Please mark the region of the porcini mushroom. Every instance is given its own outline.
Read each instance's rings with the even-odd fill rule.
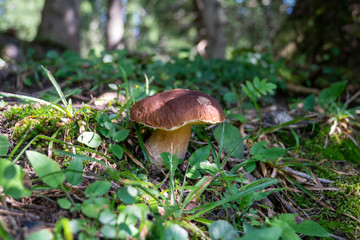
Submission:
[[[130,110],[130,116],[131,120],[149,127],[156,128],[154,132],[145,143],[145,147],[149,155],[150,159],[155,171],[159,172],[165,166],[160,154],[164,152],[168,152],[175,155],[179,158],[184,158],[189,143],[191,132],[191,125],[196,124],[213,124],[223,122],[225,118],[224,111],[218,102],[212,97],[204,93],[186,89],[176,89],[154,95],[143,99],[137,102]]]

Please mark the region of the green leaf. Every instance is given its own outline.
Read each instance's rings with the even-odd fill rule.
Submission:
[[[117,231],[117,227],[109,225],[103,225],[100,230],[100,231],[104,236],[107,239],[116,239]]]
[[[329,233],[321,226],[317,223],[309,220],[306,220],[295,226],[292,226],[294,230],[298,233],[308,235],[306,236],[325,237],[329,237]]]
[[[59,166],[55,161],[43,154],[39,153],[35,151],[26,151],[26,155],[30,163],[34,169],[36,173],[45,183],[54,188],[61,186],[65,179],[65,175],[64,174],[61,170]]]
[[[237,147],[238,143],[239,144],[240,141],[241,143],[243,138],[240,133],[240,130],[234,126],[230,124],[229,124],[225,126],[224,133],[223,145],[223,149],[226,153],[230,153],[234,148],[238,147],[237,148],[231,155],[233,157],[238,158],[242,158],[244,153],[244,146],[245,145],[241,144]],[[223,127],[221,125],[215,128],[214,135],[215,139],[220,146],[222,131]]]
[[[77,139],[79,142],[84,144],[89,147],[94,148],[98,147],[102,143],[101,138],[97,133],[91,132],[83,132]]]
[[[116,157],[120,160],[122,159],[123,155],[123,151],[122,147],[116,144],[110,144],[109,147]]]
[[[72,204],[71,203],[68,199],[64,198],[61,198],[57,200],[58,203],[61,208],[66,209],[70,209]]]
[[[210,150],[210,145],[208,145],[206,146],[198,149],[190,156],[189,161],[190,166],[193,166],[201,164],[199,163],[206,160],[209,158]]]
[[[253,84],[256,89],[264,95],[266,95],[266,91],[263,90],[262,86],[263,86],[260,82],[259,78],[257,77],[256,76],[253,80]]]
[[[266,147],[267,146],[266,141],[262,141],[255,143],[250,150],[250,153],[253,155],[263,155],[265,151]]]
[[[103,195],[109,191],[111,187],[112,186],[110,182],[106,181],[97,181],[92,183],[86,188],[85,193],[85,195],[88,197],[95,197]]]
[[[247,164],[245,166],[246,171],[250,173],[255,170],[256,166],[256,162],[252,161]]]
[[[50,71],[48,71],[45,67],[41,66],[43,68],[47,75],[49,79],[55,88],[63,103],[66,108],[68,107],[68,104],[59,84],[58,84],[53,76]]]
[[[299,236],[298,236],[294,230],[288,223],[289,222],[282,221],[275,218],[271,220],[271,226],[273,227],[277,227],[282,229],[282,231],[281,238],[285,240],[301,240]]]
[[[231,119],[235,119],[241,122],[241,123],[245,123],[247,120],[246,116],[241,114],[230,114],[228,117]]]
[[[113,210],[108,209],[104,209],[100,214],[100,215],[98,220],[103,224],[110,225],[113,225],[112,226],[116,224],[116,217],[117,217]]]
[[[246,81],[246,85],[243,86],[243,90],[248,97],[253,100],[257,100],[256,99],[261,97],[261,93],[263,95],[271,94],[274,94],[274,90],[276,89],[276,85],[272,83],[268,83],[267,80],[268,79],[263,79],[260,81],[258,77],[255,77],[252,84],[250,81]]]
[[[41,230],[40,230],[27,236],[26,239],[29,240],[40,240],[38,239],[45,240],[51,240],[53,239],[53,235],[51,231],[48,229],[43,229]]]
[[[262,79],[261,84],[263,89],[266,89],[266,93],[267,92],[271,94],[274,94],[274,90],[277,88],[275,84],[271,83],[269,83],[268,84],[267,79]]]
[[[203,214],[210,212],[213,209],[219,206],[227,203],[233,201],[237,201],[247,195],[255,192],[261,189],[262,190],[269,186],[277,183],[277,181],[272,179],[260,179],[262,180],[257,180],[248,185],[242,190],[235,194],[226,197],[218,201],[216,201],[201,206],[196,213],[186,218],[189,220],[192,220]],[[194,198],[203,192],[204,189],[210,184],[209,177],[205,176],[200,180],[198,182],[193,189],[189,194],[184,201],[185,206],[190,202],[192,198]],[[194,196],[194,190],[197,193]],[[200,184],[201,188],[198,187]]]
[[[336,100],[345,89],[347,84],[347,81],[341,81],[343,82],[338,82],[333,84],[328,88],[323,89],[320,93],[318,97],[318,102],[321,107],[325,107],[330,104],[334,103]]]
[[[193,179],[199,179],[201,176],[200,172],[196,169],[199,169],[195,166],[193,166],[193,168],[192,166],[188,172],[187,171],[186,177]]]
[[[82,177],[83,171],[83,164],[81,159],[79,158],[74,158],[69,164],[65,173],[66,179],[73,185],[77,185],[81,183],[82,181],[83,175]]]
[[[176,224],[172,224],[166,228],[165,231],[165,239],[168,240],[188,240],[188,232],[184,229],[178,225]]]
[[[0,156],[6,156],[7,152],[8,152],[9,148],[11,145],[8,139],[8,136],[6,135],[1,135],[0,133]]]
[[[222,170],[214,163],[210,163],[209,161],[205,161],[200,163],[200,168],[204,170],[210,174],[213,175],[218,173]]]
[[[224,97],[224,101],[229,104],[234,104],[236,103],[238,98],[237,94],[236,94],[232,92],[228,92],[226,93],[225,93]]]
[[[14,198],[17,199],[28,196],[31,194],[30,190],[24,187],[23,180],[25,173],[21,167],[17,165],[6,159],[0,158],[0,186],[2,186],[6,195],[9,195]]]
[[[303,104],[304,102],[303,109],[306,111],[312,111],[314,109],[315,103],[315,96],[316,95],[312,94],[310,95],[304,99]]]
[[[177,167],[183,160],[178,158],[174,155],[169,154],[171,153],[164,152],[160,154],[164,162],[165,167],[170,170],[174,171],[178,168]]]
[[[124,140],[128,137],[130,131],[127,129],[123,129],[119,131],[114,134],[112,138],[113,138],[114,141],[119,142],[123,141]]]
[[[233,227],[232,225],[231,225],[227,222],[223,220],[219,220],[217,221],[212,223],[209,227],[209,231],[210,237],[214,240],[231,240],[235,239],[239,236],[237,232]]]
[[[88,217],[94,218],[98,218],[100,215],[101,211],[102,211],[109,208],[110,202],[109,198],[89,198],[91,199],[86,199],[81,205],[81,209],[82,213]]]
[[[284,156],[287,152],[287,150],[282,148],[274,147],[275,148],[271,148],[265,149],[264,153],[263,153],[265,157],[270,159],[273,160],[277,160],[279,158]]]
[[[135,188],[131,186],[127,186],[127,187],[119,189],[117,192],[117,194],[118,198],[124,202],[124,204],[133,204],[137,196],[138,192],[139,191]]]
[[[265,227],[267,228],[255,229],[257,228],[252,228],[252,230],[249,230],[245,231],[245,235],[239,239],[244,240],[279,240],[282,233],[282,229],[277,227]]]
[[[247,87],[246,84],[245,86],[244,84],[242,89],[244,92],[250,99],[255,100],[256,97],[255,97]]]
[[[250,81],[246,81],[246,85],[249,90],[252,94],[254,96],[257,98],[260,98],[261,97],[260,93],[256,91],[254,87]]]
[[[309,236],[324,237],[329,237],[329,233],[321,226],[317,223],[309,220],[304,221],[299,224],[297,224],[295,220],[296,216],[296,214],[281,214],[278,219],[286,222],[293,228],[295,232]]]

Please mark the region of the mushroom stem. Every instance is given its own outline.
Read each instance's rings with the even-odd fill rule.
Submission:
[[[175,155],[179,158],[184,158],[186,153],[190,138],[191,132],[191,125],[189,124],[177,129],[172,131],[168,131],[160,129],[155,130],[155,131],[150,137],[145,144],[146,149],[148,152],[150,160],[154,167],[154,170],[160,172],[164,168],[164,164],[160,154],[164,152],[168,152]]]

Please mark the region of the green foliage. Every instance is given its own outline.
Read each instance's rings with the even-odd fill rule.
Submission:
[[[245,166],[245,167],[248,172],[252,172],[255,168],[256,166],[256,162],[259,161],[265,162],[273,166],[280,167],[287,165],[286,163],[279,165],[279,159],[283,157],[287,152],[287,150],[285,149],[280,148],[276,147],[271,148],[267,148],[267,145],[265,141],[262,141],[255,143],[250,150],[251,156],[251,158],[246,160],[242,163],[239,164],[232,169],[231,172],[233,172],[237,171],[240,167]],[[289,163],[292,164],[294,163]]]
[[[119,199],[123,201],[124,204],[132,204],[134,203],[137,196],[139,192],[138,191],[135,187],[129,186],[127,186],[127,187],[119,189],[117,192],[117,195]]]
[[[247,96],[251,99],[258,99],[262,96],[260,95],[274,94],[274,90],[276,89],[276,85],[272,83],[267,82],[267,79],[263,79],[260,81],[258,77],[255,77],[252,84],[250,81],[246,81],[246,85],[243,85],[243,90]]]
[[[77,141],[84,144],[89,147],[93,148],[97,148],[102,143],[101,138],[97,133],[91,132],[83,132],[77,139]]]
[[[25,174],[24,170],[19,166],[6,159],[0,158],[0,185],[4,189],[4,193],[16,199],[19,199],[30,195],[30,191],[24,186],[23,181]]]
[[[339,97],[341,93],[345,90],[347,83],[347,81],[341,81],[343,82],[338,82],[333,84],[328,88],[322,90],[319,95],[318,98],[318,104],[322,107],[326,109],[328,109],[331,105],[335,104],[336,101]]]
[[[187,240],[188,238],[188,232],[184,229],[178,225],[176,224],[172,224],[165,228],[165,239],[168,240]]]
[[[318,224],[312,221],[308,220],[303,221],[298,225],[295,220],[296,214],[281,214],[278,218],[276,217],[270,220],[268,219],[265,224],[269,226],[264,226],[259,229],[253,227],[248,225],[244,224],[245,235],[240,239],[272,239],[276,240],[278,239],[289,240],[302,239],[296,233],[303,234],[308,236],[323,237],[329,237],[329,233],[322,227]]]
[[[243,138],[238,128],[230,124],[218,126],[213,133],[219,149],[213,146],[214,139],[206,134],[205,138],[209,144],[196,150],[189,158],[189,167],[185,175],[178,167],[184,161],[168,153],[162,153],[165,166],[170,171],[164,181],[155,186],[147,178],[144,171],[136,166],[134,171],[131,161],[126,162],[126,167],[122,164],[125,160],[119,162],[125,155],[136,161],[129,155],[137,152],[133,143],[138,139],[141,146],[141,133],[136,140],[127,117],[119,120],[118,114],[108,115],[105,111],[83,115],[90,129],[96,124],[97,134],[93,129],[81,134],[78,139],[82,146],[71,145],[62,141],[44,136],[35,138],[73,147],[79,154],[56,150],[54,154],[63,154],[71,159],[66,169],[61,169],[55,161],[35,151],[26,151],[27,156],[37,175],[50,188],[61,188],[67,196],[57,199],[58,205],[76,215],[81,213],[85,219],[61,219],[56,225],[54,236],[71,236],[76,234],[79,239],[95,239],[99,232],[109,239],[138,238],[144,229],[148,229],[147,237],[157,239],[173,239],[188,238],[188,232],[206,236],[205,227],[199,227],[194,223],[207,221],[210,236],[215,239],[229,239],[229,236],[237,237],[237,230],[224,221],[212,222],[201,218],[220,208],[234,208],[246,216],[252,204],[268,196],[271,192],[263,189],[278,183],[275,179],[260,179],[248,184],[243,184],[246,180],[236,171],[244,165],[248,171],[255,168],[256,161],[263,161],[277,167],[283,166],[279,161],[288,151],[281,148],[268,148],[265,142],[256,143],[250,150],[251,157],[228,172],[222,168],[229,157],[244,158]],[[311,236],[318,236],[322,234],[317,225],[312,223],[305,225],[291,225],[292,220],[279,218],[266,221],[266,226],[245,230],[245,236],[260,236],[264,234],[272,234],[285,238],[294,237],[301,233]],[[147,91],[143,85],[134,87],[137,70],[125,68],[113,58],[103,63],[107,75],[116,68],[115,74],[125,82],[116,89],[129,97],[124,106],[120,106],[120,113],[131,106],[134,101],[145,96]],[[84,199],[81,203],[70,194],[72,187],[81,183],[84,172],[84,166],[88,160],[95,162],[106,170],[95,176],[96,181],[87,186]],[[270,93],[272,88],[270,82],[255,80],[250,91],[253,98]],[[113,158],[94,149],[101,145],[109,148]],[[166,83],[154,84],[153,90],[163,86],[170,88],[177,83]],[[101,161],[88,157],[89,152],[101,157],[106,161]],[[207,197],[209,193],[220,197],[215,201],[208,201]],[[220,155],[223,149],[227,155],[220,163]],[[69,116],[65,111],[73,112],[65,107],[61,113]],[[150,212],[153,216],[153,221],[146,219]],[[220,85],[222,80],[214,79],[215,83]],[[218,187],[224,188],[223,192],[218,192]],[[162,189],[165,184],[169,184],[168,188]],[[73,56],[75,63],[80,60]],[[59,93],[61,101],[65,97]],[[116,164],[116,168],[106,163]],[[115,118],[121,123],[114,123]],[[64,185],[65,176],[68,183]],[[313,230],[306,231],[307,226]],[[138,133],[139,127],[134,125]],[[242,218],[238,225],[244,222]],[[77,118],[81,115],[74,114]],[[192,206],[196,200],[196,205]]]
[[[123,149],[121,148],[122,147],[116,144],[109,144],[109,148],[119,160],[121,160],[123,156]]]
[[[53,239],[53,235],[51,231],[48,229],[44,229],[40,230],[34,233],[30,234],[27,238],[27,239],[32,240],[44,239],[45,240],[51,240]]]
[[[214,240],[231,240],[235,239],[239,237],[238,232],[227,222],[223,220],[219,220],[217,221],[212,223],[209,227],[209,233],[210,237]]]
[[[208,145],[206,146],[198,149],[190,156],[189,161],[190,168],[186,176],[193,179],[198,179],[201,177],[200,170],[201,172],[201,168],[200,164],[205,161],[209,158],[210,150],[210,145]]]
[[[83,163],[81,159],[76,157],[68,164],[65,174],[66,178],[69,182],[70,184],[74,185],[78,185],[82,182],[83,176]]]
[[[241,142],[244,140],[240,133],[239,129],[234,126],[230,124],[227,124],[224,129],[224,132],[222,132],[222,125],[217,126],[214,132],[214,136],[216,141],[220,145],[221,142],[223,142],[223,149],[226,153],[230,153],[232,150],[231,156],[237,158],[242,158],[244,154],[244,146]],[[222,135],[223,133],[223,137],[222,139]]]
[[[11,146],[7,135],[1,135],[0,133],[0,157],[8,155],[7,154],[10,146]]]
[[[238,55],[231,60],[211,59],[204,59],[200,57],[195,57],[194,59],[182,58],[175,58],[168,62],[154,61],[152,57],[146,57],[138,55],[130,55],[125,51],[116,50],[111,52],[104,52],[99,55],[92,54],[86,59],[82,59],[75,52],[65,51],[60,55],[53,51],[48,52],[46,59],[34,63],[29,70],[34,75],[29,75],[29,81],[35,83],[41,79],[43,71],[41,69],[40,64],[52,70],[54,77],[58,80],[66,80],[67,85],[63,89],[64,95],[79,94],[79,91],[87,90],[96,91],[101,86],[105,84],[112,84],[116,82],[123,81],[118,86],[119,93],[127,96],[131,96],[134,100],[138,100],[146,96],[147,91],[144,79],[144,72],[149,78],[150,92],[154,93],[160,90],[162,91],[177,88],[187,88],[204,92],[213,96],[221,102],[224,101],[223,96],[226,95],[225,102],[235,103],[241,93],[241,84],[245,83],[245,79],[253,79],[257,76],[259,79],[268,78],[267,87],[269,87],[269,83],[278,83],[280,69],[284,68],[283,62],[275,61],[266,53],[256,53],[248,52]],[[55,91],[42,95],[42,98],[49,101],[59,100],[59,93]],[[70,86],[80,82],[87,82],[88,84],[84,88],[70,90]],[[258,82],[257,87],[262,90],[265,86],[263,80]]]
[[[39,177],[47,184],[53,188],[55,188],[61,186],[65,179],[65,175],[64,174],[61,170],[59,166],[56,162],[45,155],[37,152],[35,151],[26,151],[26,155],[30,163]]]

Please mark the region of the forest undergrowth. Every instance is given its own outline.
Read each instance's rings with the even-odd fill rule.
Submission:
[[[38,238],[49,239],[206,239],[360,239],[360,214],[359,207],[360,181],[359,174],[360,108],[356,107],[359,93],[349,94],[350,80],[340,79],[315,94],[299,97],[286,96],[286,83],[293,77],[283,61],[274,61],[268,54],[248,53],[240,55],[231,60],[175,59],[167,63],[152,60],[150,56],[128,56],[125,51],[116,51],[82,60],[72,51],[60,55],[51,51],[43,61],[30,61],[17,67],[21,69],[16,73],[9,71],[4,86],[0,93],[0,182],[1,189],[0,234],[1,239]],[[225,110],[226,122],[215,125],[194,125],[188,150],[183,160],[170,153],[161,154],[167,170],[157,174],[148,159],[144,143],[153,130],[132,122],[129,117],[129,109],[142,98],[176,88],[188,88],[206,93],[218,100]],[[24,91],[15,93],[13,84],[15,79]]]

